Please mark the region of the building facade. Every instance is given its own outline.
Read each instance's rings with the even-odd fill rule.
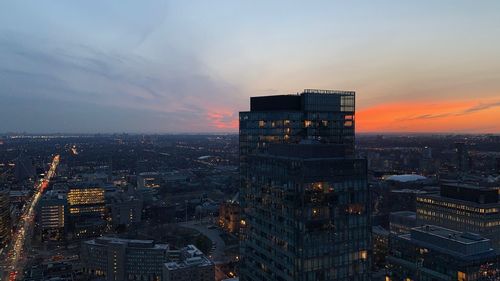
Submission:
[[[81,249],[81,258],[84,275],[85,274],[91,278],[99,277],[109,281],[124,280],[151,281],[158,281],[162,280],[162,270],[164,263],[168,262],[168,253],[169,247],[165,244],[156,244],[151,240],[132,240],[107,237],[102,237],[95,239],[83,242]]]
[[[390,253],[387,258],[389,270],[386,280],[431,280],[436,281],[455,280],[459,281],[500,280],[500,271],[498,261],[498,256],[491,246],[490,240],[475,234],[455,231],[437,226],[427,225],[413,228],[409,234],[391,236],[390,243]]]
[[[240,207],[239,203],[232,201],[228,201],[220,204],[219,211],[219,218],[218,222],[220,227],[226,231],[232,233],[238,233],[240,228]]]
[[[37,216],[41,233],[42,241],[59,241],[64,239],[66,234],[67,199],[62,194],[52,194],[49,190],[44,196],[41,200],[39,205],[38,210]]]
[[[67,198],[68,214],[70,222],[70,227],[74,237],[77,238],[87,238],[96,237],[104,233],[107,224],[105,216],[106,216],[106,210],[105,189],[95,184],[78,183],[76,184],[72,184],[68,189]]]
[[[462,184],[442,184],[440,194],[419,195],[416,200],[417,204],[417,225],[430,224],[436,225],[455,230],[476,233],[491,240],[493,247],[500,252],[500,211],[499,192],[498,188],[481,187]]]
[[[241,208],[240,279],[244,281],[271,280],[369,280],[371,239],[370,230],[366,161],[354,158],[354,92],[313,90],[305,90],[300,94],[251,98],[251,109],[247,112],[240,112],[240,167],[241,177],[240,200]]]
[[[416,221],[416,214],[415,212],[407,211],[400,211],[396,212],[391,212],[389,215],[389,222],[390,232],[394,234],[398,234],[409,233],[412,228],[417,226]]]

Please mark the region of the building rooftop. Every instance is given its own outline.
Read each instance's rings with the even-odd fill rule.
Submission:
[[[422,247],[430,248],[439,252],[446,253],[463,259],[485,255],[495,255],[495,251],[491,246],[490,240],[477,234],[465,232],[461,232],[433,225],[423,225],[425,226],[416,227],[411,229],[410,234],[400,235],[399,237],[410,241]]]
[[[189,245],[181,249],[180,259],[182,260],[175,262],[164,263],[165,268],[170,271],[185,268],[194,267],[198,267],[213,266],[213,262],[208,259],[200,250],[193,245]]]
[[[299,111],[303,110],[322,111],[354,111],[354,101],[355,91],[330,90],[306,89],[303,92],[295,94],[251,97],[250,100],[250,111]],[[346,102],[347,98],[350,100]]]
[[[98,238],[86,241],[83,243],[96,245],[119,244],[123,244],[133,248],[142,248],[163,249],[168,250],[169,248],[168,244],[155,244],[153,240],[143,240],[129,239],[125,239],[113,237],[100,237]]]
[[[401,175],[394,175],[386,177],[385,180],[389,181],[406,182],[410,182],[422,180],[426,180],[427,178],[424,176],[413,174],[405,174]]]
[[[416,220],[416,212],[408,211],[399,211],[395,212],[391,212],[390,215],[393,216],[403,217],[410,218],[415,218]]]

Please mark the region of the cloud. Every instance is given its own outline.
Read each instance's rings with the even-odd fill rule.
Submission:
[[[465,115],[475,113],[481,111],[490,109],[496,107],[500,106],[500,101],[494,101],[496,102],[483,103],[473,106],[461,112],[454,114],[457,116]]]
[[[439,114],[424,114],[416,116],[407,117],[395,119],[398,121],[402,121],[417,120],[434,119],[438,118],[442,118],[447,117],[451,115],[450,113],[443,113]]]
[[[238,89],[224,80],[210,76],[207,69],[194,55],[174,57],[170,63],[163,64],[153,62],[136,54],[113,52],[109,53],[87,45],[59,44],[41,44],[14,36],[2,36],[0,40],[0,96],[5,104],[14,100],[28,102],[40,99],[52,102],[57,101],[77,104],[94,105],[97,109],[133,111],[143,114],[134,116],[147,123],[155,120],[152,116],[160,116],[157,122],[161,123],[170,120],[167,124],[157,124],[157,127],[165,131],[212,131],[234,129],[235,114],[238,101],[234,96]],[[129,127],[129,131],[141,131],[145,126]],[[103,118],[101,128],[107,127],[107,120]],[[30,128],[22,128],[19,123],[19,130],[30,130]],[[6,130],[0,124],[0,131]],[[127,124],[122,124],[122,128],[127,128]],[[10,120],[15,123],[16,117]],[[75,128],[80,124],[74,123]]]
[[[395,119],[397,121],[401,121],[422,120],[435,119],[444,118],[452,116],[462,116],[471,114],[490,109],[496,107],[500,106],[500,101],[490,102],[482,103],[469,107],[463,110],[458,110],[450,112],[440,113],[428,113],[415,116],[409,116]]]

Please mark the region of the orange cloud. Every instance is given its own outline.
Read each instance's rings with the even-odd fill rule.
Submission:
[[[238,127],[238,119],[233,112],[229,111],[227,111],[221,110],[223,111],[211,112],[207,113],[207,117],[210,125],[211,126],[219,130],[236,130]]]
[[[500,132],[500,100],[461,100],[459,101],[417,102],[403,102],[382,104],[360,110],[358,110],[356,117],[357,132],[432,132],[483,133],[496,133]]]

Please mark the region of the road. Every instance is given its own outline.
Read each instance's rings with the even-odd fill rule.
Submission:
[[[189,222],[180,223],[181,226],[189,228],[194,229],[206,236],[212,241],[213,247],[211,255],[211,259],[216,264],[228,262],[224,252],[225,248],[225,244],[224,240],[220,236],[220,230],[215,228],[216,229],[209,229],[207,224],[202,224],[198,221],[187,221]]]
[[[49,169],[46,174],[45,177],[36,184],[36,190],[32,197],[25,204],[22,214],[18,223],[19,227],[13,237],[10,249],[6,256],[7,259],[8,279],[4,277],[0,280],[8,280],[13,281],[21,277],[25,261],[23,255],[25,246],[27,239],[31,239],[30,233],[33,233],[35,212],[37,205],[42,197],[43,191],[47,188],[50,181],[54,175],[60,159],[60,155],[55,155]]]

